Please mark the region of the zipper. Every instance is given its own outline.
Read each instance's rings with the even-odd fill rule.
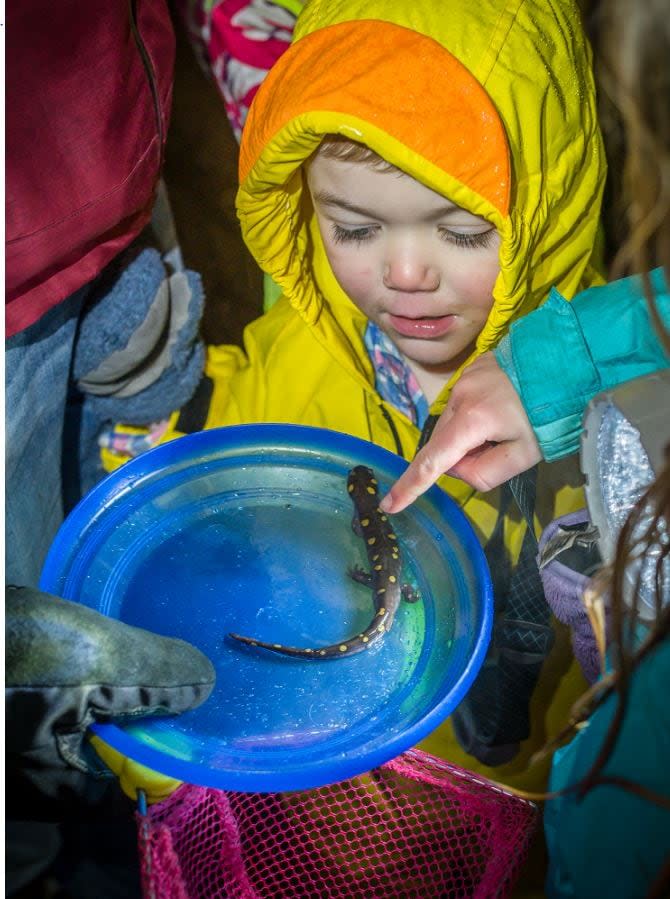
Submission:
[[[148,51],[139,30],[137,18],[137,0],[128,0],[129,18],[132,36],[139,53],[148,81],[152,96],[159,140],[159,162],[162,169],[164,150],[164,130],[158,86],[154,68]]]
[[[379,406],[391,432],[396,448],[396,454],[404,458],[406,458],[401,439],[392,417],[389,412],[381,402]]]
[[[425,422],[421,432],[417,446],[417,453],[428,442],[431,436],[439,418],[439,415],[435,415],[429,414]]]

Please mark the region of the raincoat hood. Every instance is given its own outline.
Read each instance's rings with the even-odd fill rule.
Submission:
[[[307,3],[297,22],[292,45],[271,70],[255,98],[242,137],[237,205],[244,238],[260,266],[275,280],[322,345],[370,382],[371,367],[361,340],[366,319],[338,286],[325,255],[301,168],[326,134],[340,134],[364,144],[413,178],[467,210],[490,221],[501,235],[500,272],[494,287],[492,311],[477,340],[474,356],[495,346],[513,319],[540,305],[553,285],[566,297],[601,280],[591,265],[605,174],[604,152],[597,122],[590,53],[575,5],[567,0],[488,0],[483,5],[466,0],[400,2],[396,0],[315,0]],[[435,406],[441,407],[450,385]]]

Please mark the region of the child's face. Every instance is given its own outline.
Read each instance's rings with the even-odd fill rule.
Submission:
[[[315,155],[307,168],[307,179],[325,249],[335,277],[350,299],[394,341],[422,381],[429,379],[444,381],[469,355],[492,307],[492,288],[499,271],[499,233],[489,222],[456,206],[407,175],[394,171],[378,171],[364,164]]]

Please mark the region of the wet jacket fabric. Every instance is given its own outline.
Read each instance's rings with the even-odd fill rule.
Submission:
[[[578,451],[584,411],[588,403],[597,393],[662,368],[670,367],[670,359],[656,334],[647,303],[641,277],[635,276],[583,291],[569,303],[554,289],[541,308],[512,325],[509,333],[496,350],[496,359],[515,385],[533,427],[545,459],[550,461]],[[661,320],[670,331],[670,288],[662,268],[650,272],[650,284]]]
[[[166,0],[145,0],[132,4],[109,2],[82,4],[78,0],[17,2],[8,3],[6,54],[6,337],[20,332],[93,278],[136,237],[150,219],[158,182],[171,104],[175,41]]]
[[[536,307],[555,285],[567,298],[601,280],[592,264],[605,170],[588,49],[573,2],[497,0],[484,4],[453,0],[446,15],[444,6],[427,0],[406,4],[383,0],[330,0],[307,3],[296,24],[293,43],[272,69],[254,98],[242,137],[237,207],[244,238],[259,264],[284,291],[277,304],[245,330],[243,349],[223,345],[209,350],[205,382],[191,405],[174,416],[168,439],[187,430],[247,422],[291,422],[343,431],[376,443],[410,460],[421,436],[409,419],[378,396],[363,336],[367,320],[339,287],[327,262],[301,168],[326,133],[342,134],[365,144],[418,181],[495,225],[501,236],[501,271],[494,288],[494,305],[471,358],[495,346],[513,320]],[[562,722],[572,700],[584,685],[567,656],[567,634],[546,663],[547,685],[535,690],[533,732],[516,759],[493,772],[459,749],[447,721],[424,748],[471,768],[531,787],[543,785],[547,770],[526,771],[532,749]],[[478,494],[461,481],[444,478],[441,485],[463,506],[483,543],[493,531],[500,514],[500,493]],[[540,473],[536,514],[544,522],[584,504],[580,493],[557,468]],[[510,509],[504,520],[504,537],[511,556],[518,554],[526,527],[521,516]],[[460,371],[455,373],[430,411],[439,414]]]

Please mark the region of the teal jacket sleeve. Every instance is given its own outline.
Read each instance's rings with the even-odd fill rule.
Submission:
[[[638,377],[670,366],[670,361],[651,321],[642,281],[637,275],[599,287],[589,288],[568,302],[554,288],[543,306],[514,323],[495,352],[497,361],[516,387],[546,460],[551,461],[578,451],[584,408],[597,393]],[[649,274],[661,320],[670,330],[670,291],[663,271],[660,267]]]

